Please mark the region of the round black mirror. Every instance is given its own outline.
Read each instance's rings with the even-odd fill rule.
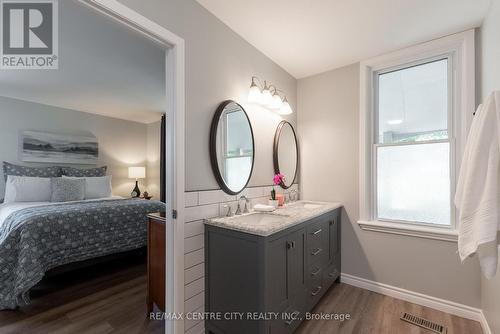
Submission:
[[[280,186],[285,189],[287,189],[291,187],[295,181],[297,174],[298,168],[299,150],[296,135],[293,127],[288,121],[282,121],[278,126],[275,134],[274,141],[273,157],[275,173],[284,175],[284,181],[281,182]]]
[[[210,133],[210,153],[211,163],[215,178],[223,191],[231,195],[235,195],[241,192],[247,185],[252,174],[254,162],[254,141],[253,132],[249,118],[242,106],[234,101],[228,100],[219,105],[212,121]]]

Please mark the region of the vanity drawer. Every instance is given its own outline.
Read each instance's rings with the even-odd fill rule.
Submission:
[[[317,303],[323,294],[324,294],[325,288],[322,281],[322,276],[318,276],[311,279],[311,281],[310,288],[308,292],[308,297],[309,309],[312,309]]]
[[[323,245],[319,245],[318,247],[310,247],[309,246],[307,255],[308,257],[308,264],[311,265],[316,265],[319,267],[324,267],[328,259],[328,251],[327,247],[326,250]]]
[[[319,277],[322,277],[323,275],[323,271],[324,271],[322,266],[316,264],[309,267],[308,276],[308,277],[311,282]]]
[[[329,247],[329,227],[327,221],[321,221],[308,226],[306,231],[307,235],[307,246],[308,260],[310,265],[315,264],[320,265],[325,264],[328,259]]]
[[[324,241],[328,234],[328,222],[323,220],[324,221],[320,221],[313,223],[307,227],[307,240],[309,244],[315,243],[319,243]]]

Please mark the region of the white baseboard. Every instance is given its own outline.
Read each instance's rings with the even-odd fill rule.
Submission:
[[[485,317],[481,309],[472,307],[462,304],[407,290],[386,284],[369,280],[359,277],[343,273],[341,275],[341,282],[364,289],[416,304],[435,309],[447,313],[479,322],[483,328],[484,334],[491,334]]]
[[[482,310],[481,309],[480,316],[481,317],[480,321],[479,321],[483,330],[483,334],[493,334],[490,328],[486,318]]]

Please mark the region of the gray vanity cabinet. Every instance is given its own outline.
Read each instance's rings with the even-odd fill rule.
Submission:
[[[222,314],[222,319],[206,319],[206,332],[216,334],[291,334],[300,324],[305,312],[310,311],[338,277],[340,270],[339,208],[305,222],[268,236],[260,236],[205,224],[205,311]],[[248,312],[279,313],[279,318],[255,320],[247,319]],[[224,319],[224,315],[232,312],[242,312],[246,315],[242,318]],[[283,314],[289,315],[284,319]]]

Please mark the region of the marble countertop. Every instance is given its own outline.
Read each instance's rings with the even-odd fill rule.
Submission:
[[[247,233],[262,236],[268,236],[299,224],[303,222],[338,208],[342,206],[342,203],[330,202],[304,201],[303,200],[288,204],[284,208],[279,208],[272,212],[258,212],[252,211],[246,214],[236,216],[216,218],[205,220],[205,224]]]

